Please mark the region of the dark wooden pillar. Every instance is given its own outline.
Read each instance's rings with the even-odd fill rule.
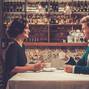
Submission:
[[[3,51],[1,45],[2,34],[2,30],[3,18],[3,11],[2,13],[3,9],[2,11],[3,6],[2,8],[3,2],[3,0],[0,0],[0,89],[3,89],[3,57],[2,59]]]
[[[0,0],[0,65],[2,61],[2,49],[1,45],[2,33],[2,27],[3,21],[2,12],[3,14],[2,9],[2,5],[3,1],[2,3],[3,0]]]

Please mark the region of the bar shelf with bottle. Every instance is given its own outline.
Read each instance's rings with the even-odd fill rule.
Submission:
[[[79,0],[77,1],[73,1],[72,7],[72,11],[75,13],[85,14],[89,12],[89,1],[87,0],[82,1],[84,0]]]
[[[26,4],[25,0],[17,0],[19,1],[15,0],[3,0],[3,23],[7,24],[13,20],[15,18],[22,18],[26,17],[26,8],[25,10],[26,6],[25,2]]]
[[[50,0],[50,1],[45,0],[39,1],[35,1],[31,2],[30,0],[26,0],[20,1],[22,0],[16,1],[18,0],[9,1],[5,0],[4,5],[4,21],[7,21],[7,23],[11,21],[15,18],[24,18],[28,20],[29,22],[29,27],[31,31],[31,32],[28,39],[26,40],[25,45],[30,46],[30,45],[39,46],[58,46],[87,46],[87,44],[84,40],[82,35],[81,26],[79,23],[80,20],[83,16],[88,15],[89,6],[88,4],[89,2],[87,1],[74,1],[72,0],[68,2],[64,1],[65,2],[55,1]],[[81,34],[81,38],[77,39],[75,38],[77,38],[79,34]],[[87,9],[86,7],[87,5]],[[76,34],[78,35],[75,35]]]

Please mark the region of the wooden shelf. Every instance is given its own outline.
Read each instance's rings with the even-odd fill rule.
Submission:
[[[59,46],[64,47],[62,46],[75,47],[81,46],[85,47],[83,46],[88,46],[88,43],[59,43],[47,42],[25,42],[25,44],[24,42],[25,46]]]
[[[89,13],[88,11],[86,12],[73,12],[73,14],[77,14],[86,15]]]
[[[21,14],[26,14],[24,13],[26,12],[22,11],[15,12],[17,11],[13,12],[4,12],[4,14],[16,14],[20,15]]]
[[[33,23],[35,24],[29,23],[29,25],[34,26],[43,26],[44,25],[49,26],[47,25],[52,26],[77,26],[75,25],[80,26],[82,25],[77,23],[72,23],[71,25],[71,23],[59,24],[54,23],[56,24],[52,24],[46,23],[48,24],[42,23],[36,23],[38,24]]]

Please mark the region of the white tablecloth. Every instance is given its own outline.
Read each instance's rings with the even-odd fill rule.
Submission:
[[[9,80],[7,85],[7,89],[89,89],[89,75],[80,74],[76,74],[66,73],[62,70],[58,70],[54,72],[33,72],[19,73],[14,76]]]

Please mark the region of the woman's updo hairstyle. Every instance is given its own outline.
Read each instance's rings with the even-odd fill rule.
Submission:
[[[26,28],[27,21],[23,19],[19,19],[18,18],[14,19],[9,27],[7,32],[8,36],[12,38],[16,38],[19,34],[23,33],[25,26]]]

